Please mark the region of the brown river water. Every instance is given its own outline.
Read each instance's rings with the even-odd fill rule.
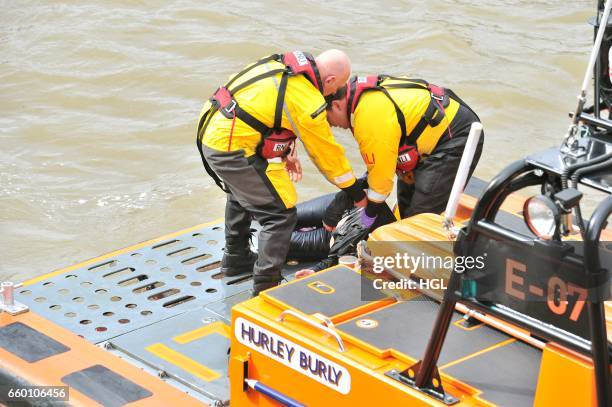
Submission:
[[[300,48],[315,53],[330,47],[347,51],[356,73],[410,74],[452,88],[479,113],[486,131],[485,151],[475,175],[487,179],[514,160],[530,152],[560,143],[569,123],[567,112],[573,109],[590,49],[592,30],[585,21],[594,14],[595,1],[490,0],[485,2],[472,0],[355,2],[200,1],[1,2],[0,20],[0,279],[19,281],[138,242],[221,217],[225,198],[204,173],[194,141],[198,116],[202,103],[227,76],[263,55]],[[306,163],[306,175],[297,188],[302,200],[333,190],[310,163]],[[358,172],[364,168],[354,142],[348,132],[335,132]]]

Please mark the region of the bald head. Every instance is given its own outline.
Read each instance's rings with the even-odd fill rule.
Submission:
[[[334,93],[348,81],[351,73],[351,64],[349,58],[344,52],[334,49],[325,51],[316,57],[315,61],[318,68],[323,85],[323,95],[326,96]]]

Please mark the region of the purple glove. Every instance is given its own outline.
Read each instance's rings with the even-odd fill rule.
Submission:
[[[370,229],[376,220],[377,216],[376,215],[372,217],[368,216],[365,209],[361,211],[361,223],[364,228],[369,229]]]

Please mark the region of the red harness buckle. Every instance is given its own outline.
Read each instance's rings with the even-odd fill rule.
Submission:
[[[430,84],[429,83],[428,88],[433,98],[439,101],[443,101],[446,93],[444,88],[442,87],[437,86],[437,85]]]
[[[218,88],[210,99],[213,106],[217,107],[222,114],[227,118],[233,118],[235,115],[234,111],[237,105],[237,103],[227,88],[222,86]]]

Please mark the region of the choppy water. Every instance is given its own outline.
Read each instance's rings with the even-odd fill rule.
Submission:
[[[594,12],[594,1],[561,2],[514,0],[387,1],[359,4],[353,1],[316,2],[100,1],[0,2],[0,277],[18,281],[140,241],[223,216],[223,195],[204,174],[194,142],[194,132],[202,101],[231,73],[264,54],[299,48],[316,52],[331,47],[347,50],[358,73],[412,74],[452,88],[479,112],[487,132],[486,148],[476,175],[488,178],[505,165],[535,149],[558,144],[568,125],[567,112],[573,109],[592,38],[592,30],[585,22]],[[298,188],[303,200],[333,189],[307,164],[308,173]],[[347,133],[337,132],[356,168],[363,168],[355,144]]]

